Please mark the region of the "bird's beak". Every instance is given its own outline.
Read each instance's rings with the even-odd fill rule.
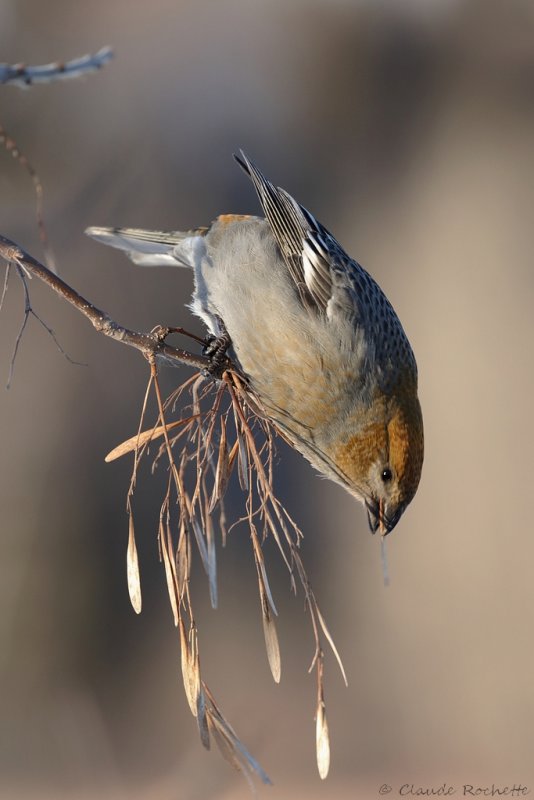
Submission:
[[[368,522],[371,533],[374,534],[378,528],[380,523],[380,506],[378,502],[373,500],[367,500],[365,503],[366,508],[368,517]]]
[[[399,507],[391,514],[386,511],[383,501],[367,500],[365,504],[367,510],[369,527],[372,534],[378,530],[382,536],[388,535],[394,528],[398,522],[402,514],[403,509]]]

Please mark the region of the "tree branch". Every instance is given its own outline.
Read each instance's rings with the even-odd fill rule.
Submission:
[[[39,66],[27,66],[22,63],[11,65],[4,63],[0,63],[0,84],[10,84],[24,88],[39,83],[49,83],[55,81],[75,78],[98,70],[113,58],[113,52],[110,47],[103,47],[95,55],[88,54],[67,62],[56,62]]]
[[[171,330],[160,328],[150,333],[145,333],[132,331],[118,324],[105,312],[96,307],[77,292],[64,281],[12,241],[0,234],[0,256],[9,263],[14,263],[27,274],[37,277],[86,317],[97,331],[122,343],[140,350],[147,359],[173,366],[182,363],[197,369],[206,369],[211,365],[208,357],[193,354],[165,343],[164,338]]]

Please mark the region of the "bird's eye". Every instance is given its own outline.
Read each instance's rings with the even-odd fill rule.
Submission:
[[[387,483],[387,482],[391,481],[393,476],[392,471],[390,468],[384,468],[381,474],[381,479],[382,477],[383,482]]]

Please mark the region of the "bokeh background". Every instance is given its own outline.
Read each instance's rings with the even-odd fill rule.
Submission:
[[[303,550],[320,602],[345,662],[350,687],[345,689],[332,658],[327,659],[326,696],[332,743],[331,775],[323,784],[316,773],[314,746],[315,679],[306,673],[314,647],[301,595],[292,598],[286,572],[275,552],[268,548],[269,571],[279,612],[283,682],[273,685],[264,652],[254,567],[245,528],[235,529],[224,552],[219,547],[220,609],[210,610],[205,576],[197,568],[194,583],[204,675],[239,734],[276,783],[260,795],[273,798],[375,798],[381,785],[418,787],[507,786],[520,782],[534,791],[534,538],[532,534],[534,341],[534,7],[531,2],[390,1],[96,0],[85,4],[53,0],[0,0],[0,61],[36,64],[78,56],[110,43],[117,57],[104,71],[81,80],[23,90],[1,88],[0,120],[35,166],[45,187],[45,215],[58,264],[65,279],[127,326],[145,331],[158,323],[196,325],[185,308],[192,282],[186,271],[142,271],[82,235],[88,224],[183,228],[206,223],[220,212],[257,212],[255,195],[230,155],[243,146],[273,180],[302,200],[379,281],[396,307],[417,354],[426,431],[426,462],[418,495],[389,542],[391,586],[383,587],[378,540],[368,535],[364,510],[339,488],[319,479],[302,459],[281,446],[278,489],[306,533]],[[79,367],[64,359],[34,319],[23,338],[10,390],[0,390],[0,796],[7,798],[193,799],[249,797],[245,782],[214,752],[204,752],[183,695],[177,642],[155,541],[162,478],[143,472],[135,502],[144,596],[143,614],[137,618],[129,605],[125,578],[127,461],[105,465],[104,454],[135,431],[148,370],[140,355],[97,335],[80,316],[33,281],[32,302]],[[31,181],[10,156],[0,150],[0,231],[40,256]],[[4,385],[24,306],[20,287],[12,280],[0,320],[0,371]],[[169,389],[188,373],[167,371],[164,384]]]

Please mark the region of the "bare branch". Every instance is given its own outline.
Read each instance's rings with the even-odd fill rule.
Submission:
[[[39,66],[27,66],[22,63],[11,65],[4,63],[0,63],[0,84],[8,84],[17,86],[21,88],[27,88],[32,85],[44,83],[50,83],[55,81],[76,78],[99,70],[114,57],[111,47],[103,47],[95,55],[88,54],[67,62],[56,62]]]
[[[12,241],[0,235],[0,256],[10,263],[14,263],[27,273],[40,279],[61,297],[73,306],[89,320],[97,331],[122,343],[140,350],[147,359],[174,366],[181,363],[200,369],[207,369],[210,365],[210,360],[205,356],[192,354],[184,350],[166,344],[164,340],[169,330],[160,328],[151,333],[134,332],[118,324],[105,312],[97,308],[59,277]]]

